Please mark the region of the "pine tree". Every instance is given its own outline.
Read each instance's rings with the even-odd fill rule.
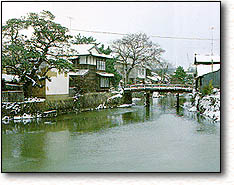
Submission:
[[[55,16],[51,12],[47,11],[43,11],[40,13],[30,13],[25,17],[10,19],[6,23],[2,28],[2,67],[8,71],[8,73],[19,76],[20,82],[24,84],[24,92],[26,97],[31,96],[31,88],[36,86],[38,87],[42,87],[42,81],[47,80],[45,79],[51,80],[47,75],[48,71],[54,68],[58,69],[60,71],[73,68],[66,58],[68,51],[68,41],[72,36],[67,35],[68,29],[59,24],[54,22]],[[25,29],[31,32],[31,36],[26,35],[22,34]]]

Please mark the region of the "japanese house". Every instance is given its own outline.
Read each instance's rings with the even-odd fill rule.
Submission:
[[[74,49],[75,50],[77,54],[69,58],[69,60],[73,63],[75,70],[75,72],[70,72],[68,73],[69,77],[69,89],[72,95],[72,92],[74,88],[76,82],[75,79],[79,79],[81,77],[85,79],[84,83],[87,83],[87,85],[92,83],[95,91],[108,91],[110,88],[110,78],[114,77],[114,74],[106,72],[106,60],[112,58],[112,56],[101,53],[96,45],[92,44],[82,44],[78,45],[72,45],[72,49]]]

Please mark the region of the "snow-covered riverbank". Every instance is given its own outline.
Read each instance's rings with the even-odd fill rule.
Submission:
[[[211,119],[215,121],[220,121],[220,90],[218,89],[214,89],[212,94],[211,95],[201,96],[201,93],[195,92],[193,92],[192,97],[194,98],[194,102],[187,102],[184,104],[184,108],[185,108],[192,112],[198,112],[202,114],[202,115]]]

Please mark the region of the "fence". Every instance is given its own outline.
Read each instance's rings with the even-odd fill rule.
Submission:
[[[23,91],[2,91],[2,102],[20,102],[24,101],[24,95]]]

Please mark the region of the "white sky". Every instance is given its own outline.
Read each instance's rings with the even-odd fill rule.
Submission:
[[[214,29],[213,34],[215,39],[220,39],[220,11],[219,2],[132,2],[130,3],[112,2],[30,2],[2,2],[2,17],[3,25],[9,18],[18,18],[25,15],[29,12],[39,12],[43,10],[50,10],[56,17],[55,21],[69,28],[70,28],[70,21],[68,17],[72,17],[71,24],[73,29],[122,33],[128,33],[145,32],[148,36],[152,35],[184,37],[207,38],[211,39],[212,35],[211,28],[213,25]],[[211,41],[190,40],[166,39],[151,37],[151,40],[159,44],[166,51],[163,57],[171,63],[177,66],[181,65],[187,68],[193,61],[194,53],[207,54],[211,54]],[[123,37],[120,35],[105,34],[95,33],[79,32],[72,30],[70,34],[74,35],[80,33],[85,36],[92,36],[98,40],[96,41],[103,43],[107,46],[111,41]],[[213,50],[215,55],[219,55],[220,47],[220,40],[214,40]]]

